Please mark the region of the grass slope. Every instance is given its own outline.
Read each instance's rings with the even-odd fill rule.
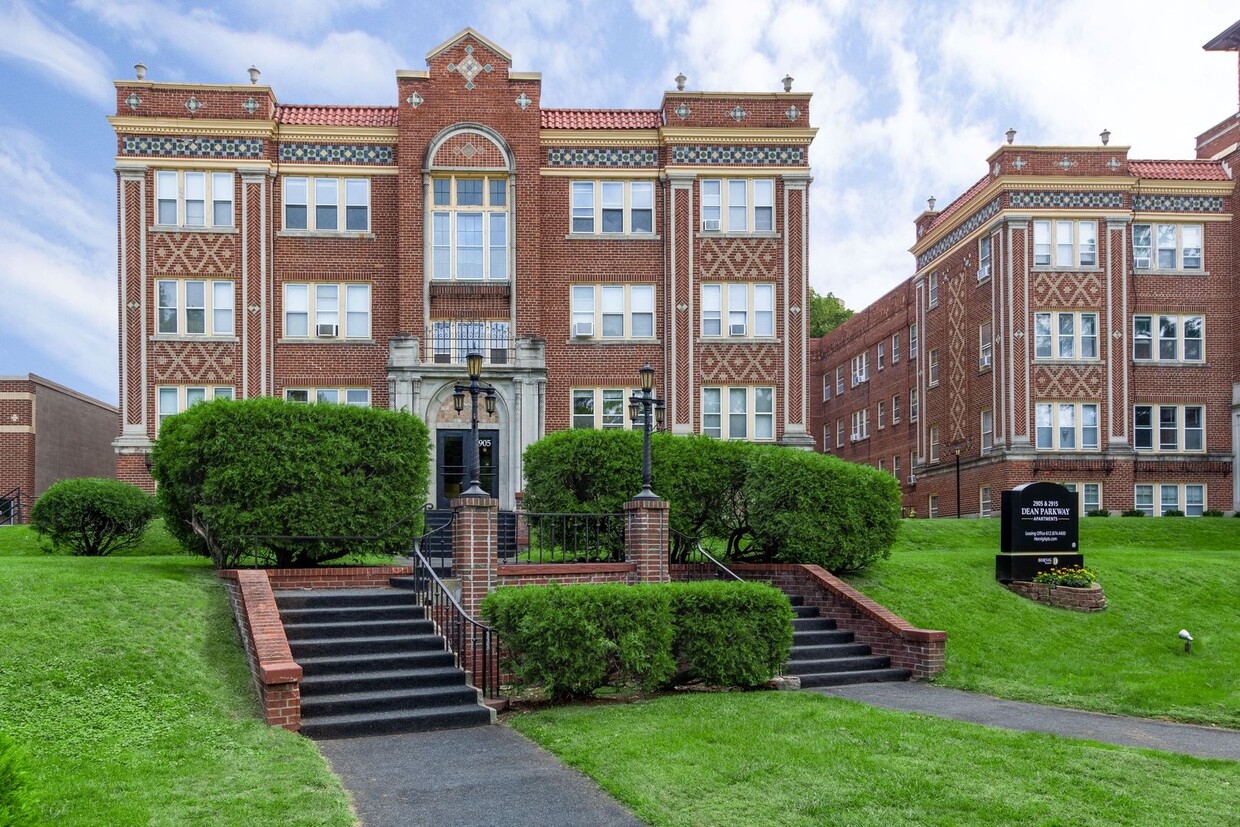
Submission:
[[[0,558],[8,556],[28,556],[49,554],[62,555],[69,555],[68,549],[52,550],[50,541],[42,538],[27,525],[0,527]],[[166,529],[162,517],[152,520],[146,531],[141,544],[136,548],[120,551],[110,556],[142,556],[184,554],[183,549],[179,543]]]
[[[601,786],[653,825],[883,825],[1124,825],[1151,824],[1233,825],[1240,808],[1240,764],[1097,745],[1047,735],[1009,732],[968,724],[882,710],[813,693],[691,694],[631,704],[553,708],[511,719],[514,726],[599,782]]]
[[[41,555],[0,557],[0,729],[26,747],[43,821],[60,825],[140,824],[161,825],[210,824],[352,825],[347,797],[310,740],[262,724],[225,595],[207,561],[188,557],[112,557],[91,559]]]
[[[999,520],[905,520],[891,558],[848,578],[853,585],[918,626],[947,630],[946,669],[935,683],[1010,698],[1099,711],[1240,727],[1240,611],[1240,519],[1081,519],[1080,541],[1087,567],[1099,573],[1110,607],[1102,613],[1082,614],[1044,606],[1012,594],[994,581],[994,558],[999,546]],[[1186,627],[1197,637],[1192,656],[1186,655],[1176,633]]]

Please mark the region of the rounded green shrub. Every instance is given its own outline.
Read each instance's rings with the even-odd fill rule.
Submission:
[[[51,542],[54,548],[68,548],[74,556],[103,556],[138,545],[156,511],[155,501],[151,496],[135,486],[112,479],[96,478],[78,478],[56,482],[38,499],[31,511],[30,523],[33,530]]]
[[[35,802],[25,765],[25,755],[15,743],[0,731],[0,825],[7,827],[24,827],[35,824]]]
[[[787,661],[793,642],[792,608],[785,594],[765,583],[753,582],[705,582],[669,584],[675,632],[674,649],[679,660],[688,666],[692,675],[708,685],[750,687],[760,686],[775,675]]]
[[[408,550],[421,528],[421,512],[427,496],[430,446],[427,428],[417,417],[403,413],[341,405],[291,403],[269,397],[241,401],[223,400],[199,404],[164,421],[152,452],[152,474],[158,483],[157,495],[170,531],[191,551],[211,557],[219,567],[247,564],[286,566],[312,565],[355,553],[400,553]],[[376,538],[370,540],[304,538]],[[246,539],[259,534],[267,539]]]

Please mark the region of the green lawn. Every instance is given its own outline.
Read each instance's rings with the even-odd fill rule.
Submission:
[[[1046,735],[1010,732],[924,716],[880,710],[814,693],[760,693],[678,695],[641,703],[561,707],[512,717],[511,724],[590,776],[644,820],[655,825],[915,825],[1233,825],[1240,808],[1240,763],[1103,746]]]
[[[66,548],[54,552],[49,541],[41,538],[28,526],[0,526],[0,557],[40,555],[45,554],[70,555]],[[151,521],[141,543],[137,548],[121,551],[111,556],[142,556],[184,554],[180,543],[166,530],[162,517]]]
[[[905,520],[891,558],[847,579],[859,589],[918,626],[947,630],[946,669],[935,683],[999,696],[1091,710],[1240,727],[1240,519],[1182,519],[1082,518],[1080,540],[1087,567],[1099,573],[1110,607],[1102,613],[1082,614],[1040,605],[1010,593],[994,580],[994,557],[999,545],[999,520]],[[1176,633],[1185,627],[1196,637],[1192,655],[1186,655]]]
[[[227,600],[207,560],[188,556],[79,558],[41,554],[21,528],[0,530],[0,728],[26,747],[44,822],[59,825],[353,825],[346,795],[310,740],[263,725]],[[27,556],[16,556],[15,546],[27,546]]]

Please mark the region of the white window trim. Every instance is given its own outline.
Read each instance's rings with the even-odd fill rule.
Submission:
[[[938,357],[938,348],[928,350],[927,357],[927,386],[931,388],[939,386],[939,375],[940,367]]]
[[[1034,423],[1033,430],[1033,438],[1035,450],[1042,451],[1069,452],[1094,452],[1102,450],[1102,431],[1103,425],[1101,405],[1096,401],[1050,400],[1040,399],[1033,404]],[[1060,422],[1061,405],[1070,405],[1074,407],[1073,418],[1074,438],[1075,446],[1063,447],[1061,443]],[[1046,446],[1039,444],[1037,416],[1039,409],[1045,405],[1050,406],[1051,418],[1051,444]],[[1094,408],[1095,422],[1093,429],[1096,435],[1095,445],[1088,447],[1084,445],[1085,426],[1083,420],[1084,409],[1088,407]]]
[[[939,517],[940,513],[938,503],[938,495],[929,495],[927,501],[927,514],[929,519],[934,519]]]
[[[877,430],[883,430],[886,424],[885,409],[885,402],[880,400],[877,404],[876,414]]]
[[[936,271],[930,273],[927,283],[928,287],[927,293],[928,299],[928,309],[936,309],[939,303],[939,295],[938,273]]]
[[[720,412],[716,415],[720,416],[720,434],[716,438],[764,443],[774,442],[778,438],[776,414],[777,408],[776,390],[775,386],[759,385],[745,385],[717,386],[702,386],[700,395],[701,409],[700,432],[712,436],[716,435],[707,433],[706,420],[706,398],[709,391],[718,391],[720,399]],[[730,432],[729,411],[730,391],[742,388],[746,390],[746,435],[742,437],[731,437]],[[770,391],[771,407],[770,412],[757,412],[756,407],[757,392],[761,390]],[[756,437],[758,418],[769,419],[770,425],[770,437]]]
[[[294,175],[282,176],[281,193],[281,235],[313,234],[328,236],[348,236],[355,237],[362,233],[368,235],[372,232],[373,222],[373,214],[370,179],[363,177],[317,176]],[[316,200],[317,186],[318,181],[336,181],[337,201],[335,205],[337,212],[336,227],[324,229],[317,228]],[[306,228],[289,228],[288,223],[288,209],[290,203],[286,194],[289,181],[306,181]],[[366,225],[364,229],[347,229],[348,217],[348,182],[360,182],[365,186],[366,198]]]
[[[1102,508],[1102,483],[1088,480],[1086,481],[1066,481],[1058,483],[1071,492],[1077,494],[1079,510],[1080,515],[1085,515],[1090,511]],[[1097,500],[1093,507],[1087,504],[1085,500],[1085,488],[1092,485],[1097,487]]]
[[[235,229],[236,202],[235,179],[233,173],[214,170],[155,170],[155,199],[154,226],[158,228],[176,228],[190,231],[216,229]],[[204,222],[200,224],[187,224],[186,192],[185,177],[186,173],[204,175]],[[171,175],[175,175],[176,197],[176,222],[169,224],[160,222],[160,202],[167,199],[160,199],[161,180],[168,180]],[[214,209],[216,202],[230,204],[229,217],[227,223],[215,223]],[[228,199],[217,198],[217,176],[219,184],[223,182],[226,175]]]
[[[1204,324],[1204,314],[1198,313],[1183,314],[1169,313],[1139,313],[1133,315],[1132,332],[1132,359],[1138,364],[1194,365],[1205,363],[1206,334]],[[1165,359],[1161,357],[1161,320],[1166,317],[1175,318],[1177,327],[1176,344],[1176,359]],[[1185,320],[1201,319],[1201,333],[1200,342],[1201,358],[1189,359],[1184,356],[1186,349],[1186,342],[1195,340],[1187,339],[1185,335]],[[1137,322],[1140,318],[1149,320],[1150,338],[1150,358],[1137,357]]]
[[[868,408],[863,408],[851,413],[851,422],[850,441],[854,443],[868,439],[869,435],[868,425],[869,421],[869,413]]]
[[[990,486],[981,486],[979,489],[979,517],[986,518],[992,516],[993,510],[992,490]]]
[[[574,179],[569,182],[569,236],[574,237],[601,237],[634,236],[652,238],[656,236],[656,191],[653,180],[642,180],[604,179],[586,180]],[[621,211],[622,215],[622,230],[603,230],[603,184],[620,184],[622,189]],[[647,208],[634,207],[633,188],[650,189],[650,230],[633,230],[633,212]],[[589,187],[592,206],[589,229],[577,229],[578,220],[584,220],[585,216],[577,214],[576,195]]]
[[[979,371],[985,370],[993,366],[993,327],[991,321],[987,321],[979,326],[979,345],[978,368]]]
[[[461,347],[462,332],[460,326],[474,324],[482,325],[482,339],[475,339],[466,333],[465,338],[477,346],[477,351],[482,355],[484,364],[509,364],[512,360],[511,322],[506,319],[482,319],[473,321],[432,319],[426,357],[429,362],[440,364],[464,364],[471,346]],[[447,325],[447,337],[448,349],[446,353],[440,349],[443,340],[439,333],[442,325]]]
[[[837,418],[836,423],[836,447],[843,447],[845,443],[845,424],[843,418]]]
[[[1141,274],[1160,274],[1164,273],[1206,275],[1204,248],[1204,224],[1193,222],[1142,221],[1134,223],[1132,229],[1132,247],[1131,252],[1134,272]],[[1167,268],[1158,266],[1158,226],[1168,226],[1176,228],[1176,267]],[[1197,266],[1189,267],[1184,265],[1184,227],[1195,227],[1201,237],[1200,262]],[[1138,226],[1150,228],[1149,265],[1144,267],[1138,263],[1136,239]]]
[[[994,420],[993,409],[986,408],[981,410],[979,415],[980,433],[980,453],[983,455],[987,454],[994,450]],[[990,428],[987,432],[986,424],[987,414],[990,414]],[[987,443],[987,437],[989,434],[989,446]]]
[[[919,405],[918,392],[915,388],[909,390],[909,419],[910,423],[916,423],[919,419]]]
[[[1183,512],[1185,516],[1203,516],[1198,514],[1189,514],[1187,499],[1188,488],[1201,488],[1201,511],[1209,510],[1208,489],[1207,483],[1148,482],[1134,484],[1133,491],[1133,510],[1141,510],[1148,516],[1163,516],[1162,497],[1163,488],[1177,488],[1177,509]],[[1137,504],[1137,491],[1143,488],[1149,488],[1151,492],[1151,504],[1148,511]]]
[[[700,201],[700,218],[699,227],[703,233],[752,236],[773,236],[778,234],[778,219],[775,204],[777,197],[775,178],[703,178],[699,189]],[[746,186],[746,227],[737,229],[732,228],[729,215],[730,207],[729,198],[730,188],[729,183],[742,180]],[[771,214],[771,230],[756,230],[756,214],[759,207],[755,200],[755,181],[769,182],[772,201],[771,205],[762,205],[762,209],[769,207]],[[719,188],[719,228],[707,227],[708,221],[706,210],[715,206],[708,205],[705,193],[707,183],[717,184]]]
[[[1093,271],[1100,269],[1100,260],[1101,254],[1097,220],[1057,219],[1042,219],[1034,221],[1033,242],[1030,246],[1032,254],[1032,269],[1039,270]],[[1070,262],[1059,262],[1059,226],[1070,226],[1072,251]],[[1086,248],[1081,241],[1082,227],[1093,226],[1093,263],[1083,263]],[[1049,261],[1041,263],[1037,262],[1039,242],[1037,240],[1039,225],[1047,228]]]
[[[851,384],[850,386],[855,388],[859,385],[869,381],[869,374],[868,351],[863,351],[859,355],[852,357],[850,364]]]
[[[845,391],[845,367],[841,365],[836,368],[835,379],[835,384],[836,396],[842,395]]]
[[[283,334],[283,341],[298,342],[314,341],[323,342],[347,341],[356,343],[372,341],[373,331],[373,291],[370,282],[284,282],[281,292],[281,330]],[[337,301],[337,316],[338,336],[319,336],[316,321],[317,305],[315,288],[322,285],[338,286]],[[307,287],[308,308],[307,312],[307,334],[303,336],[293,336],[288,333],[288,293],[290,287]],[[367,330],[365,335],[354,335],[348,328],[347,296],[350,288],[366,287],[367,300]]]
[[[639,389],[610,387],[578,387],[570,389],[569,396],[570,416],[569,429],[585,429],[584,425],[577,425],[577,417],[586,415],[576,413],[576,401],[579,395],[591,394],[593,408],[591,430],[631,430],[639,426],[629,418],[629,400],[632,395],[639,394]],[[603,402],[605,393],[613,395],[619,393],[621,400],[621,425],[604,424]]]
[[[776,339],[777,296],[775,283],[765,282],[744,283],[740,282],[708,283],[700,285],[700,296],[701,311],[699,315],[700,335],[702,339],[717,340],[738,339],[767,341]],[[719,334],[706,332],[707,313],[705,295],[716,290],[719,298]],[[730,310],[733,290],[744,295],[745,301],[745,311],[744,332],[734,334],[732,330],[733,324],[732,313],[740,314],[741,310]],[[758,311],[757,306],[758,296],[764,293],[770,296],[770,310]],[[769,317],[769,333],[758,333],[759,313]]]
[[[897,332],[891,336],[891,364],[893,365],[899,362],[900,358],[900,334]]]
[[[1132,425],[1133,429],[1133,449],[1142,453],[1161,453],[1172,454],[1176,453],[1203,454],[1207,452],[1206,404],[1165,404],[1144,402],[1134,404]],[[1201,448],[1186,449],[1186,410],[1192,408],[1201,410]],[[1161,410],[1167,408],[1176,409],[1176,448],[1161,448]],[[1150,417],[1151,447],[1137,447],[1137,409],[1150,408]]]
[[[988,235],[983,235],[978,240],[978,261],[979,265],[976,276],[978,284],[990,278],[991,274],[992,250],[992,238]]]
[[[284,389],[283,398],[287,401],[302,404],[308,403],[317,404],[321,401],[325,404],[341,404],[354,405],[360,407],[370,407],[371,393],[369,388],[338,386],[340,387],[289,387]],[[320,393],[336,393],[338,397],[336,402],[332,403],[318,398]],[[291,395],[296,393],[307,393],[306,401],[289,399]],[[350,395],[355,395],[355,402],[347,401]],[[364,402],[359,400],[364,394]]]
[[[235,399],[235,388],[230,385],[204,384],[187,384],[185,385],[159,385],[155,387],[154,393],[156,429],[156,434],[165,418],[187,410],[186,398],[191,390],[203,391],[203,401],[211,401],[222,398]],[[176,390],[176,410],[172,412],[163,411],[161,404],[165,390]]]
[[[902,401],[900,395],[898,394],[892,396],[891,409],[891,424],[894,425],[901,423],[901,407]]]
[[[570,284],[570,341],[587,342],[605,341],[612,342],[628,341],[657,342],[658,324],[657,287],[653,284],[629,283],[604,283],[600,284]],[[603,336],[603,316],[612,314],[604,314],[603,307],[604,288],[621,288],[623,292],[623,336]],[[633,317],[638,313],[651,316],[651,334],[647,336],[633,336]],[[635,289],[643,291],[648,290],[651,298],[649,311],[634,311],[633,293]],[[577,289],[593,289],[592,309],[579,309],[575,302]],[[577,321],[584,321],[587,315],[592,315],[593,334],[589,336],[577,336]]]
[[[1102,336],[1099,325],[1099,314],[1096,310],[1076,311],[1039,310],[1033,313],[1033,361],[1037,363],[1070,362],[1101,362],[1101,346]],[[1050,318],[1050,356],[1037,356],[1037,321],[1042,315]],[[1073,331],[1072,336],[1073,356],[1059,356],[1062,336],[1060,332],[1060,319],[1064,316],[1073,316]],[[1083,356],[1083,343],[1086,337],[1082,334],[1084,317],[1093,317],[1094,325],[1094,356]]]
[[[932,426],[929,431],[929,463],[936,463],[940,461],[940,447],[941,443],[940,436],[940,430],[938,426]]]
[[[430,195],[426,208],[427,231],[429,235],[425,271],[431,283],[499,283],[509,281],[513,266],[513,252],[514,234],[511,191],[508,173],[486,174],[432,174]],[[460,263],[459,256],[461,246],[458,236],[459,222],[457,217],[468,214],[481,216],[482,237],[480,246],[482,266],[482,274],[477,276],[459,276]],[[464,180],[482,181],[482,205],[458,205],[458,182]],[[436,218],[441,215],[446,216],[448,228],[447,245],[438,244],[435,234]],[[503,215],[504,239],[500,244],[494,243],[492,237],[492,216]],[[449,204],[435,204],[435,185],[436,181],[448,181]],[[448,275],[435,275],[439,251],[446,248],[447,252]],[[495,181],[501,183],[504,194],[504,204],[492,205],[492,185]],[[492,253],[502,249],[504,258],[501,274],[492,272]]]
[[[237,335],[236,300],[236,283],[231,280],[196,278],[187,278],[165,279],[155,279],[154,324],[154,335],[158,337],[173,337],[190,339],[205,338],[222,338],[235,339]],[[202,283],[204,292],[204,333],[188,333],[186,296],[189,283]],[[161,331],[161,310],[165,308],[161,303],[160,286],[165,283],[174,283],[176,291],[176,331]],[[216,330],[215,321],[215,297],[216,285],[226,285],[232,307],[220,307],[219,310],[228,310],[231,314],[231,330]]]

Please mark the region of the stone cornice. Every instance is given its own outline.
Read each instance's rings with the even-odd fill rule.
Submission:
[[[108,121],[118,134],[133,135],[160,135],[173,134],[270,138],[276,133],[276,123],[270,120],[146,117],[118,116],[108,116]]]
[[[665,143],[749,144],[809,144],[817,134],[818,128],[754,128],[665,126],[659,129],[660,140]]]

